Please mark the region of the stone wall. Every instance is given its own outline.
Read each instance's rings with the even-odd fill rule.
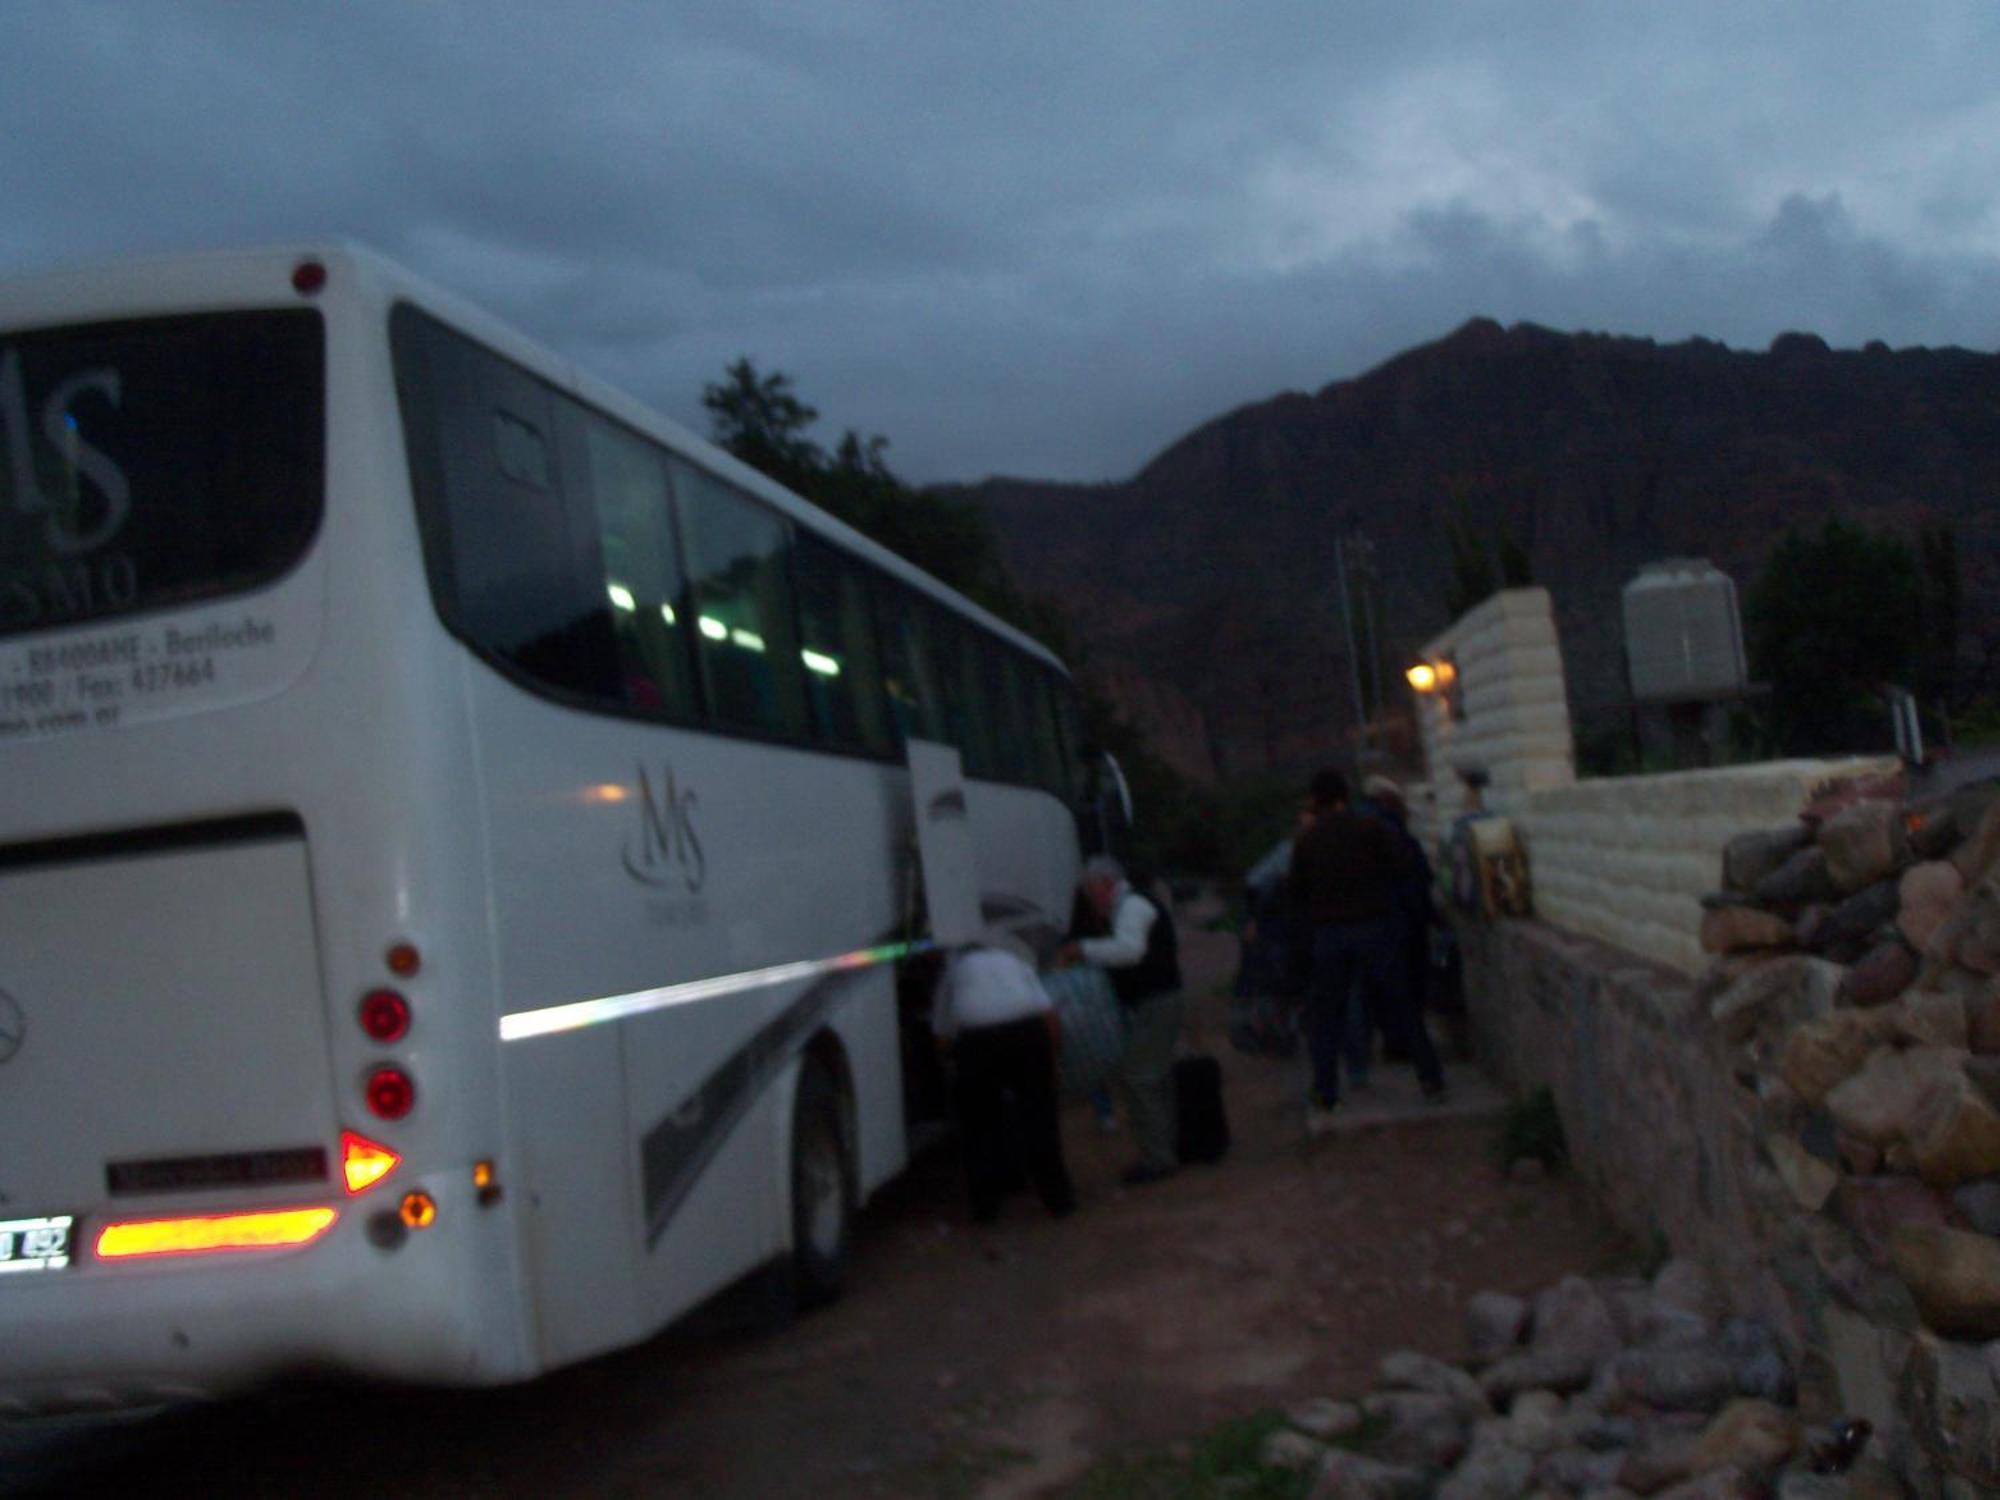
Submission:
[[[1905,803],[1898,777],[1848,782],[1778,826],[1729,840],[1701,923],[1706,947],[1721,955],[1699,979],[1538,921],[1464,925],[1468,999],[1481,1052],[1515,1089],[1550,1088],[1563,1118],[1575,1166],[1627,1228],[1714,1268],[1740,1311],[1774,1330],[1798,1374],[1802,1408],[1816,1421],[1859,1415],[1877,1429],[1871,1453],[1918,1496],[2000,1493],[2000,914],[2000,784],[1977,785],[1926,803]]]

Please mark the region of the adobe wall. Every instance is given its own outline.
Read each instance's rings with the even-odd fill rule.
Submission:
[[[1476,767],[1489,777],[1485,807],[1512,820],[1527,850],[1537,916],[1555,926],[1603,941],[1692,977],[1702,968],[1700,897],[1720,884],[1721,850],[1731,837],[1789,818],[1813,789],[1884,769],[1880,760],[1775,762],[1694,772],[1579,780],[1576,776],[1564,670],[1550,596],[1544,588],[1502,590],[1423,647],[1424,660],[1454,665],[1458,692],[1417,695],[1417,717],[1431,779],[1408,789],[1414,829],[1430,851],[1466,804],[1459,772]]]

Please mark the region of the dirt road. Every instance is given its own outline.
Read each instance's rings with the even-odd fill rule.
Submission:
[[[1292,1066],[1231,1056],[1221,1043],[1219,987],[1233,962],[1233,941],[1185,922],[1197,1037],[1224,1057],[1236,1145],[1227,1161],[1139,1191],[1116,1186],[1126,1149],[1077,1111],[1065,1123],[1082,1210],[1058,1224],[1023,1196],[990,1231],[967,1225],[949,1160],[922,1162],[866,1213],[851,1291],[840,1303],[779,1330],[757,1326],[751,1298],[734,1298],[652,1344],[513,1391],[466,1395],[336,1390],[236,1402],[103,1430],[37,1458],[25,1493],[142,1488],[153,1494],[706,1497],[1009,1497],[1048,1492],[1105,1453],[1187,1437],[1220,1420],[1300,1398],[1360,1389],[1382,1353],[1401,1346],[1457,1355],[1464,1299],[1482,1288],[1524,1292],[1602,1262],[1614,1243],[1582,1193],[1564,1181],[1511,1185],[1490,1158],[1493,1121],[1425,1112],[1407,1078],[1383,1077],[1375,1102],[1390,1124],[1308,1144],[1302,1134]],[[1470,1075],[1454,1079],[1459,1099],[1478,1096]]]

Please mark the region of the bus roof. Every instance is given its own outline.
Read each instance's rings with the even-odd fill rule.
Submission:
[[[93,320],[154,315],[173,307],[268,306],[280,288],[290,291],[290,272],[303,260],[349,271],[357,288],[385,309],[400,301],[410,302],[505,356],[757,497],[788,517],[1066,674],[1068,669],[1047,647],[890,550],[608,382],[599,379],[470,301],[435,285],[371,248],[347,241],[124,258],[18,274],[0,280],[0,329],[66,321],[83,314]]]

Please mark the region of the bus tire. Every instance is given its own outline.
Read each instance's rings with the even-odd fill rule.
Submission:
[[[800,1070],[793,1114],[790,1184],[793,1241],[792,1280],[800,1308],[828,1303],[840,1294],[850,1258],[854,1216],[854,1171],[837,1087],[825,1063],[808,1057]]]

